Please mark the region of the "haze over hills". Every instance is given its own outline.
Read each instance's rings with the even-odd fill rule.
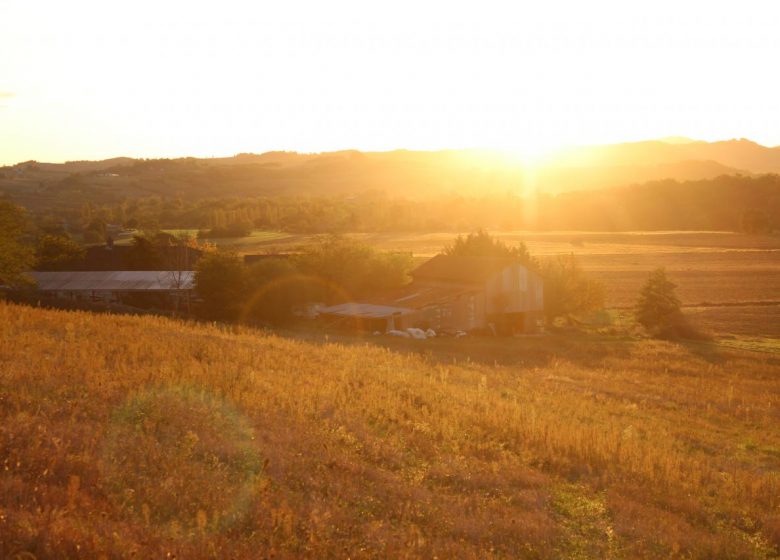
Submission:
[[[108,222],[132,220],[145,227],[209,229],[219,224],[243,224],[241,228],[279,229],[299,232],[421,230],[439,231],[456,227],[571,229],[741,229],[746,216],[754,225],[748,227],[772,231],[780,199],[780,148],[768,148],[744,139],[710,143],[681,138],[663,140],[571,148],[532,162],[501,151],[469,150],[363,152],[354,150],[310,154],[279,151],[258,154],[244,153],[222,158],[136,159],[119,157],[107,160],[54,163],[27,162],[0,168],[0,193],[42,217],[71,224],[91,221],[84,216],[102,216]]]
[[[467,150],[364,152],[353,150],[307,154],[292,152],[271,152],[220,158],[139,159],[121,157],[100,161],[75,161],[58,164],[30,162],[0,168],[0,190],[14,198],[29,199],[70,189],[76,184],[108,199],[126,196],[157,194],[190,197],[231,196],[319,195],[348,194],[372,191],[413,198],[429,195],[510,193],[521,195],[542,192],[550,194],[572,191],[597,189],[671,178],[683,181],[708,179],[727,174],[780,173],[780,147],[769,148],[744,139],[710,143],[678,138],[664,140],[569,148],[535,161],[528,161],[503,152]]]

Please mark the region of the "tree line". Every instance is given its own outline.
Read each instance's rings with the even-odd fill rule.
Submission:
[[[109,224],[150,231],[161,229],[197,229],[202,237],[240,237],[255,229],[311,234],[324,233],[405,231],[472,231],[480,228],[504,230],[573,230],[606,231],[661,230],[719,230],[764,233],[780,229],[780,177],[776,175],[755,176],[724,176],[709,180],[679,182],[674,180],[657,181],[628,187],[566,193],[553,196],[539,193],[468,196],[450,194],[414,199],[369,190],[351,195],[303,196],[188,197],[183,194],[172,196],[142,196],[109,203],[84,200],[79,207],[57,205],[35,213],[37,226],[48,232],[66,232],[82,235],[86,242],[103,241]]]
[[[239,255],[210,246],[198,246],[196,240],[162,234],[151,240],[138,235],[133,241],[132,258],[148,259],[138,265],[146,269],[154,268],[162,246],[198,247],[206,252],[196,265],[196,290],[203,303],[199,311],[204,318],[232,321],[247,321],[277,324],[292,320],[296,307],[317,301],[352,301],[406,284],[413,263],[411,254],[383,252],[353,240],[333,235],[325,237],[303,248],[300,254],[284,257],[270,257],[248,266]],[[604,307],[604,286],[582,271],[574,255],[561,255],[541,263],[531,255],[524,243],[512,247],[480,230],[467,236],[459,236],[442,250],[442,254],[457,256],[507,257],[537,270],[544,280],[546,318],[551,325],[558,318],[568,318]],[[69,262],[82,256],[83,248],[64,236],[44,234],[37,239],[37,244],[23,242],[28,225],[24,209],[0,199],[0,288],[18,288],[32,284],[26,274],[33,266],[44,264],[50,269],[67,268]],[[675,293],[676,286],[667,278],[663,269],[656,269],[639,294],[635,315],[636,321],[657,336],[697,337],[698,333],[686,321],[680,310],[680,302]]]

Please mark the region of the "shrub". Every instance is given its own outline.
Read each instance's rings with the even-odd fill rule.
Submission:
[[[681,303],[675,292],[677,285],[670,281],[667,276],[664,268],[656,268],[649,276],[641,291],[636,306],[635,313],[636,321],[649,330],[654,330],[670,326],[680,313]]]
[[[662,338],[672,338],[705,339],[710,338],[691,324],[681,311],[681,302],[675,292],[677,285],[670,281],[667,276],[664,268],[659,268],[652,271],[640,293],[635,312],[635,319],[652,334]]]

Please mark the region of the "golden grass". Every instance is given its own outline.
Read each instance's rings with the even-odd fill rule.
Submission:
[[[512,246],[524,241],[532,254],[543,259],[553,255],[574,253],[585,271],[605,284],[606,290],[606,306],[628,308],[634,305],[639,291],[650,271],[660,266],[665,267],[671,279],[678,284],[678,294],[685,305],[780,301],[780,237],[773,235],[749,235],[725,232],[566,232],[492,231],[491,235]],[[413,252],[416,264],[420,264],[437,253],[455,237],[455,233],[366,233],[349,235],[380,250]],[[292,251],[312,242],[314,235],[290,235],[282,238],[257,239],[250,237],[230,241],[238,244],[234,247],[244,253],[284,251]],[[766,335],[767,321],[760,321],[750,335]],[[741,318],[735,314],[733,323],[742,323]],[[726,332],[731,332],[726,324]]]
[[[0,303],[0,558],[34,557],[251,558],[345,557],[358,558],[773,558],[780,548],[780,363],[775,356],[656,341],[551,337],[501,341],[510,347],[498,362],[489,359],[496,341],[457,341],[463,353],[440,353],[406,343],[394,350],[370,345],[297,340],[248,330],[187,324],[164,319],[49,311]]]

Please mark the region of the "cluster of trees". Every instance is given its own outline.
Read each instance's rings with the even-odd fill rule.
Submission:
[[[57,206],[40,213],[40,224],[56,228],[65,223],[71,232],[83,234],[88,242],[105,240],[107,223],[147,230],[166,229],[200,229],[205,237],[243,236],[253,229],[277,230],[298,233],[325,233],[399,231],[460,231],[480,228],[501,229],[629,231],[634,230],[725,230],[758,233],[780,229],[780,177],[775,174],[756,177],[724,176],[709,180],[680,182],[667,180],[626,187],[587,192],[581,191],[552,196],[536,193],[521,196],[515,193],[463,196],[452,194],[440,194],[427,198],[411,199],[368,191],[353,195],[332,194],[319,196],[279,195],[232,197],[196,197],[191,195],[141,196],[112,203],[85,202],[79,207]]]
[[[204,303],[202,314],[211,319],[229,320],[246,319],[271,323],[280,323],[289,320],[294,306],[308,302],[336,299],[354,299],[379,291],[401,286],[407,282],[412,263],[411,255],[404,253],[383,253],[355,241],[330,235],[307,247],[301,254],[285,258],[275,257],[261,260],[248,268],[238,255],[208,247],[196,267],[196,288]],[[538,270],[545,281],[545,311],[549,322],[561,317],[569,318],[604,306],[604,287],[584,273],[573,255],[563,255],[540,263],[530,255],[525,245],[510,247],[481,230],[465,237],[461,236],[444,248],[444,254],[466,256],[495,256],[512,258]],[[0,199],[0,286],[19,287],[30,283],[25,273],[36,264],[48,269],[56,269],[81,257],[84,249],[64,235],[42,234],[34,245],[21,242],[28,226],[24,209]],[[636,321],[657,336],[695,338],[699,335],[684,318],[674,285],[662,268],[652,272],[640,293],[635,312]],[[160,247],[188,247],[197,243],[193,240],[161,234],[152,239],[139,236],[134,238],[131,253],[143,269],[156,269]]]
[[[272,256],[248,266],[235,253],[213,250],[200,259],[196,268],[196,283],[198,294],[204,300],[203,315],[211,319],[230,320],[239,319],[271,323],[282,323],[291,319],[293,309],[308,302],[358,298],[379,291],[400,286],[407,282],[412,263],[411,254],[378,252],[369,246],[337,236],[328,236],[304,248],[302,253],[285,257]]]

